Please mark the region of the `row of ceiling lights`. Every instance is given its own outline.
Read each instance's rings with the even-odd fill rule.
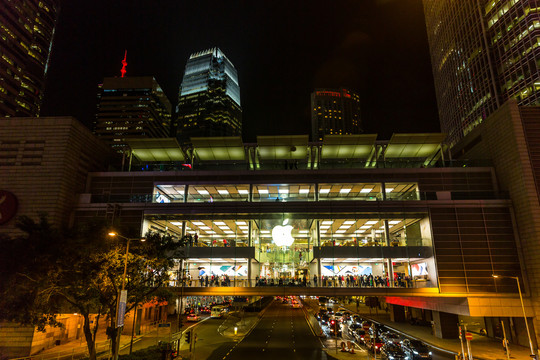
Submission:
[[[309,194],[312,188],[300,188],[298,194]],[[196,189],[199,194],[205,196],[210,195],[209,191],[204,189]],[[230,195],[229,190],[219,189],[216,191],[221,195]],[[338,192],[341,194],[348,194],[353,188],[343,188]],[[237,192],[242,195],[249,195],[249,190],[242,189],[238,189]],[[360,190],[360,193],[369,193],[375,188],[364,188]],[[268,189],[257,189],[259,194],[268,194],[270,193]],[[278,189],[278,194],[288,194],[290,190],[286,189]],[[330,193],[331,189],[328,188],[318,190],[322,194],[326,194]],[[392,192],[394,188],[386,188],[385,191],[388,192]]]

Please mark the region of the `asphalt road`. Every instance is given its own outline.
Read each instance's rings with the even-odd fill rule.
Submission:
[[[455,360],[454,356],[445,352],[442,352],[437,349],[429,347],[433,354],[432,360]],[[354,338],[351,338],[348,334],[348,323],[344,323],[342,330],[342,340],[349,340],[354,341]],[[329,337],[329,329],[325,326],[322,326],[323,330]],[[340,307],[338,304],[332,306],[335,312]],[[407,337],[398,334],[402,340]],[[366,346],[360,345],[360,349],[366,349]],[[377,359],[380,359],[380,355],[377,353]],[[311,300],[309,304],[314,304]]]
[[[257,358],[258,360],[269,359],[283,359],[314,360],[327,359],[326,355],[322,349],[322,345],[320,341],[311,331],[305,319],[303,311],[299,309],[293,309],[288,305],[275,301],[266,311],[256,327],[241,341],[230,346],[222,346],[213,352],[208,358],[212,360],[241,360]]]

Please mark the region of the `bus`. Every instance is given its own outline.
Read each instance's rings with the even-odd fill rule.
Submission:
[[[326,306],[328,302],[328,299],[326,297],[320,296],[318,300],[319,300],[319,306],[323,307],[327,307]]]
[[[226,315],[227,309],[225,306],[216,305],[218,306],[213,306],[211,309],[211,318],[220,318],[224,316],[225,313]]]

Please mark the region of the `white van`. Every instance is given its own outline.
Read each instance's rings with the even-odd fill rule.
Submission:
[[[223,317],[226,313],[227,312],[226,307],[217,305],[219,306],[216,306],[212,307],[211,312],[211,318],[219,318]]]

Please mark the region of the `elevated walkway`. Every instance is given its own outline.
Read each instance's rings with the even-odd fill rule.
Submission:
[[[232,287],[175,287],[171,288],[180,295],[187,296],[290,296],[294,295],[298,296],[302,295],[307,296],[378,296],[423,297],[433,297],[446,296],[439,293],[438,288],[370,288],[348,287],[313,287],[291,286],[267,286],[245,287]]]

